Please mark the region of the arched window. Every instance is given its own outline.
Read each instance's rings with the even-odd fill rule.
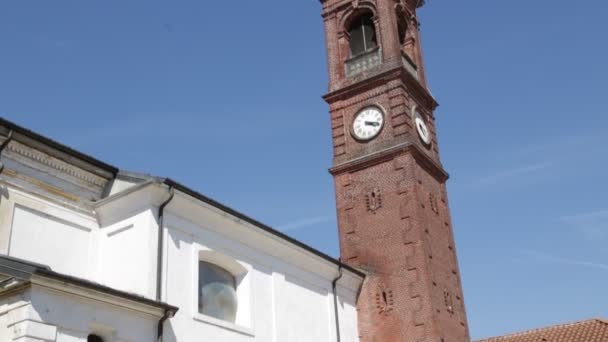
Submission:
[[[397,12],[398,28],[398,33],[400,45],[404,45],[406,40],[407,32],[407,24],[403,17],[399,15],[399,12]]]
[[[358,17],[352,21],[349,28],[350,44],[351,54],[354,56],[367,52],[374,49],[378,46],[373,17],[371,13],[367,13]]]
[[[104,342],[102,338],[97,335],[91,334],[87,336],[87,342]]]
[[[236,288],[236,279],[234,275],[228,271],[214,264],[204,261],[199,261],[199,284],[198,288],[199,294],[199,313],[228,322],[235,323],[238,306]]]

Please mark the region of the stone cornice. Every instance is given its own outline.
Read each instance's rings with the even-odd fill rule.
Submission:
[[[108,183],[106,179],[85,171],[79,168],[62,161],[18,142],[13,141],[7,146],[7,150],[19,156],[60,172],[86,183],[99,188],[103,188]]]
[[[421,150],[419,146],[410,142],[407,142],[376,152],[349,161],[332,167],[329,171],[333,176],[347,172],[352,172],[366,168],[394,158],[397,156],[408,152],[412,154],[420,166],[426,170],[439,181],[443,183],[449,178],[449,174],[445,171],[441,165],[432,159],[425,153]]]
[[[39,271],[31,277],[32,289],[44,288],[55,291],[59,293],[98,301],[126,309],[132,310],[159,318],[168,310],[173,312],[177,312],[178,308],[140,296],[124,292],[88,281],[64,275],[50,271]]]
[[[23,144],[76,167],[106,179],[114,178],[118,170],[117,168],[55,141],[9,121],[0,117],[0,136],[6,136],[13,131],[13,141],[17,141]]]
[[[391,80],[400,79],[406,87],[411,90],[411,93],[420,105],[432,111],[438,106],[438,103],[426,88],[400,64],[386,66],[381,69],[376,74],[347,85],[341,88],[330,92],[322,98],[331,105],[332,103],[353,95],[353,93],[361,93],[388,83]]]

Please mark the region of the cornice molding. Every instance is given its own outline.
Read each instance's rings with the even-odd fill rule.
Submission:
[[[434,177],[439,181],[443,183],[449,179],[449,175],[440,164],[433,160],[417,145],[411,142],[407,142],[361,157],[357,158],[335,166],[329,169],[330,173],[335,176],[347,172],[354,172],[393,159],[399,155],[410,152],[414,158],[415,158],[419,165],[429,172]]]
[[[117,295],[120,291],[108,288],[74,278],[61,279],[57,276],[50,276],[46,274],[36,275],[31,277],[31,283],[34,285],[33,290],[38,286],[50,290],[58,294],[69,295],[100,302],[110,305],[115,306],[160,318],[165,313],[165,309],[160,307],[164,304],[158,303],[154,303],[153,300],[142,297],[139,298],[135,295],[130,295],[134,298],[125,298],[125,294]],[[78,282],[85,283],[86,286],[79,286]],[[92,289],[93,286],[98,286],[100,289]],[[108,293],[109,290],[115,293]]]
[[[419,103],[421,105],[432,111],[439,105],[427,88],[426,88],[406,70],[402,63],[387,65],[375,74],[330,92],[322,97],[330,106],[337,101],[342,100],[346,97],[352,97],[353,93],[361,93],[377,87],[382,87],[392,80],[400,79],[405,86],[412,91],[410,92]]]
[[[22,157],[43,165],[75,178],[89,184],[102,189],[107,184],[107,180],[69,164],[37,150],[18,142],[14,141],[7,146],[7,150]]]
[[[340,284],[355,292],[365,276],[343,265],[338,261],[273,229],[228,208],[210,199],[202,198],[192,191],[171,181],[151,180],[107,198],[95,204],[95,210],[98,216],[100,226],[106,227],[119,221],[123,221],[139,208],[146,207],[158,207],[167,197],[170,185],[175,188],[175,198],[166,209],[167,217],[166,228],[174,229],[189,235],[194,234],[201,228],[240,243],[261,254],[273,256],[278,260],[289,260],[303,269],[319,274],[328,279],[337,276],[339,267],[344,267],[345,280]]]

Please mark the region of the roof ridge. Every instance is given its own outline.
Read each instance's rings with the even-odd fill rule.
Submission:
[[[532,333],[537,333],[553,329],[584,324],[586,323],[599,322],[603,323],[608,325],[608,320],[601,318],[593,318],[571,322],[561,323],[549,326],[537,328],[530,329],[518,332],[503,335],[492,337],[480,339],[475,342],[486,341],[496,339],[500,339],[518,336],[524,335]]]

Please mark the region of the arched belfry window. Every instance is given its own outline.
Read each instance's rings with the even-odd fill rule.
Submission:
[[[356,18],[351,22],[348,30],[350,39],[350,47],[352,56],[356,56],[374,49],[378,46],[377,39],[372,13],[366,13]]]
[[[404,18],[400,16],[400,12],[397,12],[398,24],[398,33],[400,45],[404,45],[406,41],[407,33],[407,24]]]

